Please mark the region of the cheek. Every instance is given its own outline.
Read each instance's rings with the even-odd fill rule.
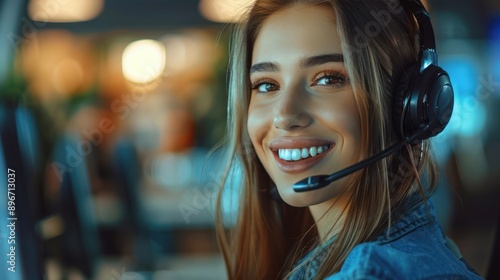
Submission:
[[[355,101],[351,100],[348,105],[349,109],[347,110],[343,121],[345,125],[345,128],[353,138],[352,140],[353,140],[356,146],[359,146],[361,142],[361,121],[357,105]]]
[[[357,106],[354,104],[350,104],[350,108],[343,116],[342,121],[346,143],[346,148],[350,149],[353,154],[353,159],[358,159],[361,155],[361,124],[360,117],[357,110]]]
[[[356,144],[360,143],[361,131],[360,120],[358,114],[352,111],[342,116],[340,120],[342,125],[343,130],[344,130],[346,135],[347,135],[353,138],[348,140],[353,141],[355,141]]]
[[[354,149],[360,148],[361,143],[361,122],[356,103],[353,97],[346,100],[340,100],[340,102],[330,103],[330,106],[327,106],[318,104],[317,108],[323,108],[319,110],[318,119],[322,120],[324,126],[328,127],[342,135],[345,144]]]
[[[356,105],[349,102],[343,102],[332,106],[331,104],[319,105],[315,108],[319,108],[316,110],[320,114],[322,119],[331,126],[341,127],[345,130],[354,131],[359,129],[360,125],[360,121]],[[320,107],[323,107],[323,110],[319,110]]]
[[[266,133],[266,128],[269,121],[266,116],[262,111],[254,106],[251,101],[248,112],[247,121],[248,133],[254,147],[259,154],[262,149],[262,141]]]

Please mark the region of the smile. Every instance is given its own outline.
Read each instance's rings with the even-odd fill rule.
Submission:
[[[307,148],[285,149],[278,149],[278,155],[280,159],[287,161],[299,161],[310,157],[314,157],[319,155],[328,150],[331,145],[324,145],[320,146],[315,146]]]
[[[270,143],[269,147],[274,157],[276,165],[282,172],[290,174],[296,174],[305,172],[312,168],[321,162],[334,150],[335,144],[332,140],[304,138],[288,138],[283,139],[278,139]]]

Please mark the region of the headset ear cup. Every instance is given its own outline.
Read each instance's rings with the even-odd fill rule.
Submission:
[[[452,114],[454,103],[454,93],[448,73],[438,66],[431,65],[423,72],[421,83],[422,87],[419,91],[421,104],[425,105],[423,114],[421,118],[422,121],[429,124],[429,128],[426,133],[422,135],[421,140],[431,137],[434,137],[444,130],[450,120]],[[413,123],[414,127],[422,124]]]
[[[429,128],[416,139],[412,144],[418,143],[422,140],[435,136],[444,130],[450,119],[452,113],[454,100],[453,89],[448,74],[442,68],[432,65],[428,66],[420,75],[419,70],[419,65],[414,65],[403,73],[394,95],[393,103],[393,122],[396,133],[403,139],[405,139],[414,133],[424,125],[428,124]]]
[[[418,65],[414,65],[404,70],[402,74],[398,80],[398,83],[393,95],[393,123],[394,129],[397,135],[402,139],[404,139],[411,134],[406,133],[405,123],[407,122],[409,106],[410,97],[412,89],[412,80],[414,80],[416,75],[418,75]]]

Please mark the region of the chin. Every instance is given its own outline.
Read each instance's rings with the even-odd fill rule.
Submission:
[[[298,193],[293,190],[292,185],[278,185],[277,188],[280,195],[284,202],[291,206],[296,207],[306,207],[319,204],[333,199],[341,194],[343,188],[334,182],[322,189],[305,192]]]
[[[308,194],[301,193],[303,194],[290,194],[280,195],[284,202],[291,206],[296,207],[307,207],[316,204],[315,202],[314,204],[314,199],[309,198],[305,199],[304,196],[308,196]]]
[[[317,190],[306,192],[298,193],[293,190],[290,186],[285,189],[278,187],[279,193],[284,202],[291,206],[296,207],[306,207],[314,205],[319,204],[326,201],[331,199],[330,197],[326,197],[320,194],[322,190]]]

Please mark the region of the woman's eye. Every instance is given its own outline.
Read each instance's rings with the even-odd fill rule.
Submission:
[[[339,73],[331,73],[333,74],[327,73],[321,73],[315,80],[314,85],[327,86],[332,86],[339,87],[345,84],[346,80],[347,80],[345,76]]]
[[[259,93],[265,93],[278,90],[279,89],[278,86],[272,83],[266,82],[259,82],[252,85],[252,90],[256,90]]]

